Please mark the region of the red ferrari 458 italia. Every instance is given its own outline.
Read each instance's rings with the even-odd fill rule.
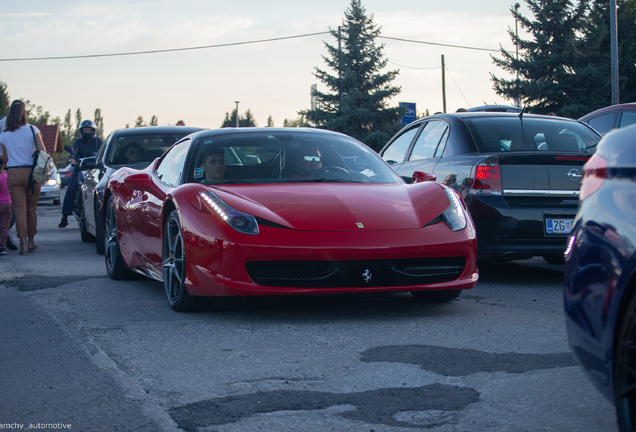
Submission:
[[[373,151],[361,142],[342,134],[322,130],[291,128],[226,128],[198,132],[181,139],[145,169],[122,168],[111,176],[104,195],[105,255],[107,272],[112,279],[123,279],[134,271],[163,282],[169,304],[176,311],[194,311],[209,308],[218,296],[387,291],[409,291],[415,299],[425,301],[451,301],[464,289],[474,288],[478,278],[475,229],[461,197],[453,190],[434,181],[434,176],[415,172],[410,185]]]

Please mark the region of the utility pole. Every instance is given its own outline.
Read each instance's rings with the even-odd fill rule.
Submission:
[[[611,101],[612,105],[618,104],[620,99],[619,96],[619,79],[618,66],[617,27],[616,0],[610,0],[610,25],[611,47],[611,82],[612,88]]]
[[[339,78],[342,78],[342,58],[341,37],[341,26],[338,26],[338,70]]]
[[[239,107],[239,101],[235,101],[236,105],[236,128],[239,128],[239,110],[238,105]]]
[[[517,63],[516,72],[516,89],[518,89],[519,83],[518,59],[518,19],[517,15],[515,15],[515,33],[516,41],[515,39],[516,53],[516,59]],[[520,99],[519,95],[517,95],[514,100],[515,101],[515,105],[516,107],[520,107]],[[519,3],[515,3],[514,8],[516,14],[518,13],[518,8],[519,10],[520,4]]]
[[[445,82],[445,63],[444,56],[442,53],[441,57],[442,75],[442,84],[443,104],[443,113],[446,113],[446,103]]]

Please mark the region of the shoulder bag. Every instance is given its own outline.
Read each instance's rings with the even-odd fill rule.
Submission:
[[[35,148],[33,155],[33,167],[31,171],[31,175],[29,180],[38,183],[44,183],[52,177],[55,171],[55,164],[51,156],[43,151],[37,149],[37,144],[33,128],[31,125],[31,130],[33,137]]]

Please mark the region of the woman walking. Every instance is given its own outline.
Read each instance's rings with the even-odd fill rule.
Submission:
[[[8,160],[7,151],[4,145],[0,143],[0,255],[6,255],[7,251],[6,247],[9,233],[9,223],[11,215],[11,200],[7,185],[7,175],[4,168]]]
[[[26,255],[37,248],[34,242],[34,237],[37,232],[37,206],[40,194],[41,184],[37,183],[28,184],[33,164],[33,154],[36,149],[45,151],[45,147],[39,130],[34,126],[28,125],[25,104],[20,100],[15,100],[11,105],[10,111],[0,137],[0,143],[6,147],[9,158],[7,163],[8,175],[7,182],[16,219],[17,234],[20,239],[20,255]]]

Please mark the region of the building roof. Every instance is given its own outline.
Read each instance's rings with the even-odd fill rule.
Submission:
[[[41,132],[42,137],[46,150],[48,154],[63,152],[63,148],[61,138],[60,130],[58,125],[38,125],[37,127]]]

